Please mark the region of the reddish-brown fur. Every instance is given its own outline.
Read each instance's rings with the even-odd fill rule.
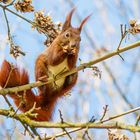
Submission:
[[[10,97],[13,98],[16,105],[18,107],[22,100],[23,102],[23,103],[20,108],[21,111],[25,112],[29,110],[33,107],[33,106],[36,101],[36,108],[40,107],[40,109],[35,110],[34,113],[38,113],[38,114],[37,118],[33,118],[34,120],[43,121],[47,120],[46,121],[50,120],[53,109],[57,98],[49,98],[46,102],[45,106],[43,105],[42,104],[43,99],[44,100],[42,96],[35,96],[32,90],[28,90],[25,92],[20,92],[17,94],[9,94]],[[10,75],[10,79],[8,80],[8,84],[5,86],[7,79],[11,70],[11,65],[6,61],[4,61],[1,68],[0,73],[0,85],[3,87],[11,87],[24,85],[29,83],[28,75],[26,71],[24,70],[19,70],[15,65],[15,67],[12,71]]]
[[[85,18],[81,24],[79,28],[73,28],[71,25],[71,18],[74,11],[74,8],[68,15],[64,24],[62,31],[49,47],[41,54],[39,56],[36,61],[35,68],[35,73],[36,81],[40,80],[42,76],[46,76],[45,77],[42,81],[46,81],[49,76],[50,70],[49,71],[49,66],[53,66],[54,67],[60,64],[66,59],[67,59],[67,63],[69,71],[70,70],[75,67],[76,67],[76,63],[78,55],[79,50],[80,38],[80,33],[83,25],[89,17]],[[39,87],[39,93],[40,94],[36,95],[30,90],[12,94],[9,94],[10,97],[13,98],[14,102],[15,102],[16,106],[21,106],[19,107],[21,111],[25,112],[29,110],[33,107],[33,106],[36,101],[36,108],[33,113],[38,113],[37,118],[31,118],[38,121],[49,121],[51,118],[53,110],[58,98],[59,98],[65,94],[75,85],[77,78],[77,73],[66,77],[64,80],[64,84],[58,88],[55,88],[53,84],[49,84]],[[2,65],[0,72],[0,86],[4,88],[19,86],[24,85],[29,83],[29,77],[27,73],[23,68],[23,70],[19,70],[18,66],[14,66],[13,65],[14,69],[12,69],[11,65],[5,60]],[[21,101],[23,103],[20,105]],[[66,36],[67,33],[67,38]]]

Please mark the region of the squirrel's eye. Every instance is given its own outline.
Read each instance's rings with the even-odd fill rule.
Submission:
[[[68,31],[65,35],[66,38],[69,38],[70,37],[70,33]]]

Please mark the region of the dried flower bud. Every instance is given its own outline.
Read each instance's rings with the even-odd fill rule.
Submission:
[[[9,4],[14,0],[0,0],[0,2],[3,2],[5,4]]]
[[[108,133],[108,137],[109,139],[107,140],[129,140],[129,139],[126,135],[122,134],[121,133],[120,131],[116,130],[109,130]]]
[[[93,71],[93,75],[101,79],[101,72],[97,66],[93,66],[91,67]]]
[[[33,12],[34,11],[34,7],[30,4],[32,4],[32,0],[23,0],[16,2],[14,5],[14,6],[17,11],[24,12]]]
[[[134,35],[140,33],[140,23],[138,21],[134,20],[131,20],[129,21],[130,27],[128,30],[128,32]]]
[[[21,55],[25,56],[25,54],[21,49],[21,47],[12,43],[10,46],[10,54],[15,58],[19,57]]]
[[[130,20],[129,23],[131,27],[134,27],[137,21],[135,20]]]
[[[35,25],[32,26],[33,30],[34,29],[36,28],[39,33],[45,33],[43,34],[47,35],[47,40],[43,43],[48,46],[49,46],[57,36],[60,32],[61,31],[62,23],[59,22],[55,23],[53,22],[51,16],[49,14],[45,15],[44,16],[44,11],[37,11],[39,12],[35,12],[34,17],[35,17],[34,20]]]

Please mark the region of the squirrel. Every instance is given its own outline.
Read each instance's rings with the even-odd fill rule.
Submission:
[[[90,15],[85,18],[83,20],[78,28],[75,28],[71,26],[71,19],[73,14],[75,10],[75,8],[73,8],[69,13],[67,16],[65,21],[63,25],[61,33],[55,38],[51,45],[44,50],[38,57],[35,63],[35,77],[36,81],[40,81],[45,82],[49,77],[56,76],[60,73],[69,71],[74,68],[76,67],[76,61],[77,61],[80,44],[81,39],[80,34],[83,26],[86,22],[90,16]],[[50,121],[52,117],[53,111],[56,103],[59,98],[63,96],[76,84],[78,73],[75,73],[60,79],[54,82],[38,87],[38,95],[35,95],[31,89],[12,94],[8,94],[14,101],[15,105],[23,112],[29,111],[34,105],[36,102],[36,107],[33,111],[33,113],[37,113],[37,117],[29,116],[29,118],[38,121]],[[26,70],[24,69],[21,70],[15,65],[11,67],[11,65],[8,61],[4,60],[1,67],[0,72],[0,87],[3,88],[9,88],[24,85],[29,83],[29,76]]]

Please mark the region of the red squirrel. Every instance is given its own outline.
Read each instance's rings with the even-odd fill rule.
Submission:
[[[91,16],[88,16],[83,20],[78,28],[75,28],[71,26],[71,19],[75,9],[74,7],[67,16],[65,21],[63,25],[61,33],[59,34],[49,47],[44,50],[38,57],[35,63],[35,75],[36,81],[47,81],[48,77],[55,76],[62,72],[70,71],[71,69],[75,68],[79,50],[81,37],[80,36],[81,31],[84,24],[88,19]],[[21,111],[25,112],[29,110],[33,107],[34,103],[36,103],[36,108],[38,108],[33,111],[33,113],[37,113],[37,117],[34,117],[28,116],[32,119],[38,121],[48,121],[51,119],[54,108],[56,103],[58,99],[59,98],[66,94],[76,83],[77,79],[77,73],[76,73],[60,79],[55,82],[50,83],[40,87],[38,87],[38,95],[35,95],[31,89],[13,94],[9,94],[9,95],[14,101],[16,105]],[[7,88],[19,86],[24,85],[29,83],[29,78],[28,74],[25,69],[20,70],[17,66],[12,66],[15,68],[12,68],[9,62],[5,60],[4,61],[0,70],[0,86],[3,88]],[[41,79],[41,77],[45,77],[46,78]]]

